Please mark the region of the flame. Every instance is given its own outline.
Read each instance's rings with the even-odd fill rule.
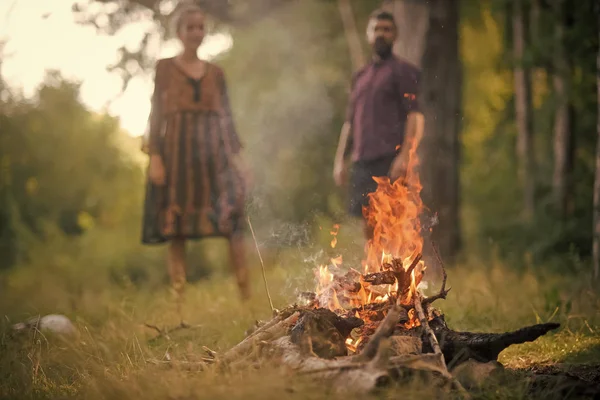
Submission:
[[[416,253],[421,253],[423,246],[419,216],[422,209],[422,204],[419,193],[406,186],[399,180],[393,183],[387,178],[381,178],[375,177],[374,179],[378,184],[377,190],[369,195],[370,199],[369,207],[362,210],[367,221],[373,230],[372,238],[366,243],[366,254],[365,273],[379,272],[383,264],[389,263],[394,259],[406,260]]]
[[[347,338],[345,342],[346,346],[351,352],[356,353],[358,348],[358,345],[362,342],[363,338],[362,336],[360,337],[356,338],[358,339]]]
[[[421,235],[421,225],[419,217],[423,207],[420,195],[422,188],[417,168],[419,161],[416,152],[418,141],[413,141],[407,144],[409,147],[406,177],[402,177],[392,183],[388,177],[372,177],[378,184],[375,192],[369,194],[369,205],[362,210],[368,224],[373,231],[372,238],[367,242],[365,250],[366,254],[365,273],[378,271],[383,263],[396,259],[404,260],[416,253],[421,253],[423,246],[423,239]]]
[[[333,258],[330,260],[333,266],[337,268],[342,264],[343,260],[342,256],[340,254],[340,256]]]
[[[340,225],[338,224],[334,224],[333,226],[333,230],[330,231],[330,233],[333,237],[330,244],[332,248],[335,248],[337,244],[337,235],[339,231]]]
[[[420,216],[423,206],[420,194],[422,188],[417,170],[418,160],[416,153],[416,142],[409,143],[409,159],[406,176],[393,182],[388,177],[373,177],[377,185],[377,190],[369,195],[369,205],[363,209],[363,214],[372,232],[372,238],[367,241],[365,248],[365,258],[362,263],[364,274],[391,271],[397,278],[408,271],[415,258],[423,251]],[[355,271],[354,275],[341,275],[342,256],[330,259],[331,266],[319,266],[317,274],[317,292],[318,306],[327,307],[332,311],[363,319],[365,323],[365,329],[359,337],[346,339],[346,345],[349,350],[355,352],[368,331],[375,329],[382,314],[386,314],[387,308],[379,308],[373,312],[373,306],[382,305],[398,301],[404,305],[412,305],[426,267],[421,259],[410,273],[410,282],[404,282],[401,289],[397,279],[393,284],[379,285],[372,285],[363,279],[363,275]],[[409,322],[404,326],[409,329],[420,324],[412,308],[409,312]],[[335,248],[340,225],[335,224],[329,233],[333,236],[330,247]],[[332,266],[338,276],[330,271]],[[350,280],[350,284],[344,283]]]

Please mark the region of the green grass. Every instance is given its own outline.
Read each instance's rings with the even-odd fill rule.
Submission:
[[[324,386],[295,376],[275,365],[267,365],[259,370],[247,370],[225,373],[213,370],[199,371],[153,364],[151,360],[161,360],[167,352],[176,360],[196,361],[203,354],[202,345],[217,351],[224,351],[242,339],[245,331],[255,320],[271,318],[258,264],[252,263],[254,297],[247,303],[240,303],[233,279],[223,267],[211,279],[197,282],[187,287],[184,315],[186,322],[200,327],[175,332],[170,340],[150,340],[157,334],[143,325],[148,323],[162,327],[175,326],[179,321],[170,293],[165,286],[156,285],[145,287],[108,284],[99,270],[95,279],[94,271],[56,270],[31,266],[4,276],[0,308],[3,317],[0,347],[0,398],[169,399],[269,399],[273,398],[306,399],[333,398]],[[546,365],[598,364],[600,359],[600,299],[589,287],[585,277],[562,277],[530,271],[515,272],[498,261],[487,263],[471,261],[448,270],[448,284],[453,287],[447,299],[435,303],[445,314],[450,327],[456,330],[499,332],[550,320],[561,322],[561,329],[534,342],[509,348],[501,354],[500,361],[509,368],[521,370]],[[298,249],[270,257],[267,275],[275,306],[280,308],[293,303],[297,292],[314,288],[311,257],[315,253],[308,249]],[[20,338],[9,337],[9,325],[29,316],[50,313],[65,313],[74,321],[80,332],[79,339],[68,341],[39,334]],[[528,398],[523,382],[514,379],[509,384],[491,385],[474,395],[477,399]],[[427,385],[412,383],[380,393],[377,398],[397,398],[400,390],[404,398],[428,398],[435,396]],[[433,273],[430,292],[439,284]],[[220,267],[217,259],[212,268]]]

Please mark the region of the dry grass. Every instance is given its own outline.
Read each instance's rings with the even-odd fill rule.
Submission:
[[[186,322],[199,327],[174,332],[170,341],[163,339],[152,341],[156,333],[142,324],[149,323],[162,327],[176,326],[179,322],[171,296],[165,288],[155,290],[117,287],[90,282],[89,287],[72,292],[72,281],[32,270],[9,276],[2,295],[3,331],[0,347],[0,398],[169,399],[259,399],[294,398],[311,399],[332,398],[331,394],[316,383],[288,375],[273,364],[260,369],[224,373],[213,370],[201,371],[153,364],[153,360],[163,360],[167,351],[174,360],[196,361],[203,354],[202,345],[221,352],[239,341],[255,319],[269,319],[270,312],[258,268],[253,268],[254,296],[250,302],[241,305],[233,279],[223,274],[208,281],[202,281],[188,287],[184,313]],[[559,321],[564,325],[559,332],[547,335],[533,343],[511,347],[501,354],[500,361],[510,368],[524,368],[549,364],[598,363],[600,352],[600,299],[587,286],[584,277],[564,278],[510,270],[499,262],[483,266],[475,261],[448,270],[450,284],[453,288],[447,300],[437,303],[447,316],[448,325],[457,330],[502,331],[542,321]],[[294,301],[297,292],[314,287],[312,272],[301,250],[279,255],[276,263],[268,268],[268,277],[275,305],[282,307]],[[27,316],[50,312],[65,313],[74,320],[81,334],[77,340],[66,341],[37,333],[18,338],[9,336],[9,325]],[[529,398],[525,384],[517,379],[508,384],[492,385],[475,394],[475,398]],[[426,385],[414,383],[377,394],[378,398],[396,398],[400,390],[405,398],[429,398],[434,395]],[[350,394],[342,396],[348,400],[354,397]]]

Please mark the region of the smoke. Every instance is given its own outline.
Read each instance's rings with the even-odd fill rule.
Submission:
[[[339,211],[331,207],[331,199],[336,196],[331,174],[334,154],[345,105],[345,92],[350,76],[347,54],[335,5],[312,0],[293,2],[272,13],[258,24],[232,32],[233,48],[218,62],[226,72],[236,126],[244,146],[244,155],[253,172],[254,186],[247,196],[247,213],[251,218],[261,246],[268,248],[283,247],[299,249],[312,247],[315,215],[329,215]]]

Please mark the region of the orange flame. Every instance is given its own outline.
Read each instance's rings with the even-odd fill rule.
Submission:
[[[372,239],[367,242],[366,247],[365,273],[379,271],[383,263],[396,259],[405,260],[417,253],[421,253],[423,246],[423,241],[419,216],[423,208],[423,204],[420,195],[422,188],[417,168],[419,162],[416,151],[419,142],[414,140],[408,144],[408,164],[406,168],[406,176],[391,182],[389,178],[372,177],[379,185],[374,193],[369,194],[369,206],[363,209],[363,214],[373,232]]]
[[[372,232],[372,237],[365,246],[365,258],[363,262],[363,274],[373,273],[403,268],[406,272],[418,253],[422,254],[423,244],[420,219],[423,206],[420,194],[422,188],[417,170],[418,160],[416,153],[417,142],[407,143],[409,147],[406,176],[393,182],[388,177],[373,177],[377,184],[377,190],[369,195],[369,205],[363,209],[363,214]],[[399,293],[398,283],[383,285],[372,285],[364,281],[363,276],[355,271],[354,277],[359,276],[347,288],[344,283],[336,282],[336,278],[328,267],[320,267],[317,274],[318,281],[317,292],[318,304],[322,307],[327,307],[333,311],[345,311],[352,307],[358,309],[350,314],[365,320],[369,319],[369,311],[367,305],[394,301],[400,295],[402,304],[409,304],[413,302],[425,268],[424,261],[419,261],[411,274],[409,289],[403,288],[404,293]],[[345,342],[350,351],[356,351],[363,335],[355,339],[350,338]],[[332,236],[331,247],[336,248],[339,225],[335,224],[330,232]],[[406,327],[410,328],[420,324],[412,309]],[[330,259],[334,269],[339,269],[342,256]],[[348,275],[340,278],[346,279]]]
[[[377,190],[369,195],[370,199],[369,207],[365,208],[363,212],[368,224],[373,229],[372,238],[366,243],[366,253],[365,274],[379,271],[383,263],[389,262],[393,259],[399,259],[404,260],[417,253],[421,253],[423,246],[419,216],[422,209],[422,204],[419,192],[407,186],[400,179],[393,183],[387,178],[376,178],[375,180],[378,184]]]
[[[333,230],[330,231],[330,233],[333,237],[330,244],[332,248],[335,248],[337,244],[337,235],[339,231],[340,225],[338,224],[334,224],[333,226]]]

